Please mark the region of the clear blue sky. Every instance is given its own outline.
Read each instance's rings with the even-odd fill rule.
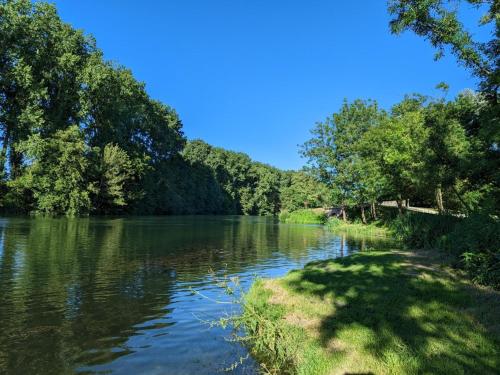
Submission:
[[[450,86],[450,97],[465,88],[475,88],[475,82],[467,71],[457,65],[452,56],[437,62],[433,61],[434,51],[427,42],[409,33],[397,37],[389,33],[385,0],[334,1],[330,0],[179,0],[175,1],[155,0],[56,0],[56,4],[63,19],[77,28],[94,35],[106,58],[130,68],[138,79],[145,82],[149,95],[174,107],[181,117],[187,138],[200,138],[211,144],[247,153],[254,159],[285,169],[299,168],[306,162],[298,156],[297,146],[306,140],[313,125],[338,109],[343,99],[374,98],[385,108],[401,99],[405,93],[417,92],[437,96],[436,84],[445,80]]]

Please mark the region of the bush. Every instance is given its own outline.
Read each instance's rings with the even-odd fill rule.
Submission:
[[[452,232],[455,226],[460,219],[454,216],[429,214],[412,212],[407,213],[392,220],[389,225],[397,237],[404,243],[410,247],[417,248],[431,248],[442,247],[442,243],[446,241],[447,236]]]
[[[304,224],[324,224],[327,220],[327,215],[323,210],[319,209],[304,209],[295,211],[292,212],[284,211],[280,213],[279,218],[280,221],[285,223]]]
[[[360,222],[347,222],[335,217],[330,217],[326,224],[327,228],[331,230],[331,231],[349,233],[347,234],[354,235],[358,234],[365,236],[387,236],[391,234],[387,227],[378,223],[363,224]]]
[[[404,215],[393,220],[390,225],[392,230],[399,239],[410,248],[431,248],[444,250],[457,258],[459,266],[466,270],[474,281],[483,284],[492,286],[500,290],[500,220],[487,215],[474,215],[464,218],[447,215],[435,215],[409,212]]]
[[[482,284],[491,285],[497,289],[500,289],[500,220],[484,215],[474,215],[458,222],[448,240],[448,245],[451,250],[460,256],[464,269],[473,277],[474,281]]]

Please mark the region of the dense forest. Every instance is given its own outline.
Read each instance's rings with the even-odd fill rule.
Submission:
[[[129,70],[105,60],[94,39],[62,21],[53,5],[26,0],[4,1],[0,1],[0,193],[0,205],[4,212],[49,214],[70,216],[92,214],[188,214],[213,213],[274,215],[282,209],[292,210],[304,205],[318,206],[323,204],[324,185],[301,172],[284,172],[270,166],[252,161],[247,155],[217,148],[200,141],[187,142],[182,130],[182,122],[174,109],[149,97],[143,83],[137,81]]]

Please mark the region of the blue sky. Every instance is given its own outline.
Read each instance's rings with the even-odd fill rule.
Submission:
[[[437,62],[433,61],[434,51],[427,42],[409,33],[399,36],[389,34],[386,1],[276,0],[180,0],[175,1],[131,0],[56,0],[55,4],[64,20],[95,37],[106,58],[130,68],[138,79],[145,82],[149,95],[174,107],[181,117],[187,138],[200,138],[211,144],[246,153],[256,160],[285,169],[298,169],[306,162],[299,157],[297,145],[306,140],[313,125],[338,109],[343,99],[374,98],[385,108],[400,100],[405,93],[417,92],[430,95],[439,95],[434,86],[443,80],[450,85],[450,97],[465,88],[474,88],[476,83],[467,70],[457,65],[453,57],[447,57]]]

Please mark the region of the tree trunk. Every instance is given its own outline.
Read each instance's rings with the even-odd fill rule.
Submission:
[[[403,203],[401,199],[398,199],[396,200],[398,209],[399,215],[402,215],[403,213]]]
[[[373,220],[377,220],[377,217],[376,206],[375,202],[372,202],[371,205],[370,209],[372,218]]]
[[[441,215],[444,211],[444,208],[443,201],[441,185],[438,185],[438,186],[435,191],[436,202],[439,213],[441,213]]]
[[[347,221],[347,216],[345,208],[345,206],[342,206],[341,210],[342,218],[344,222]]]
[[[363,224],[367,224],[365,213],[365,208],[363,204],[361,206],[361,214],[362,222]]]
[[[0,178],[5,172],[5,166],[7,159],[7,152],[8,144],[10,140],[10,127],[8,126],[7,125],[4,131],[4,135],[2,141],[2,147],[0,153]]]
[[[20,176],[21,174],[21,168],[23,155],[12,147],[11,146],[9,153],[9,159],[10,169],[9,173],[12,180]]]

